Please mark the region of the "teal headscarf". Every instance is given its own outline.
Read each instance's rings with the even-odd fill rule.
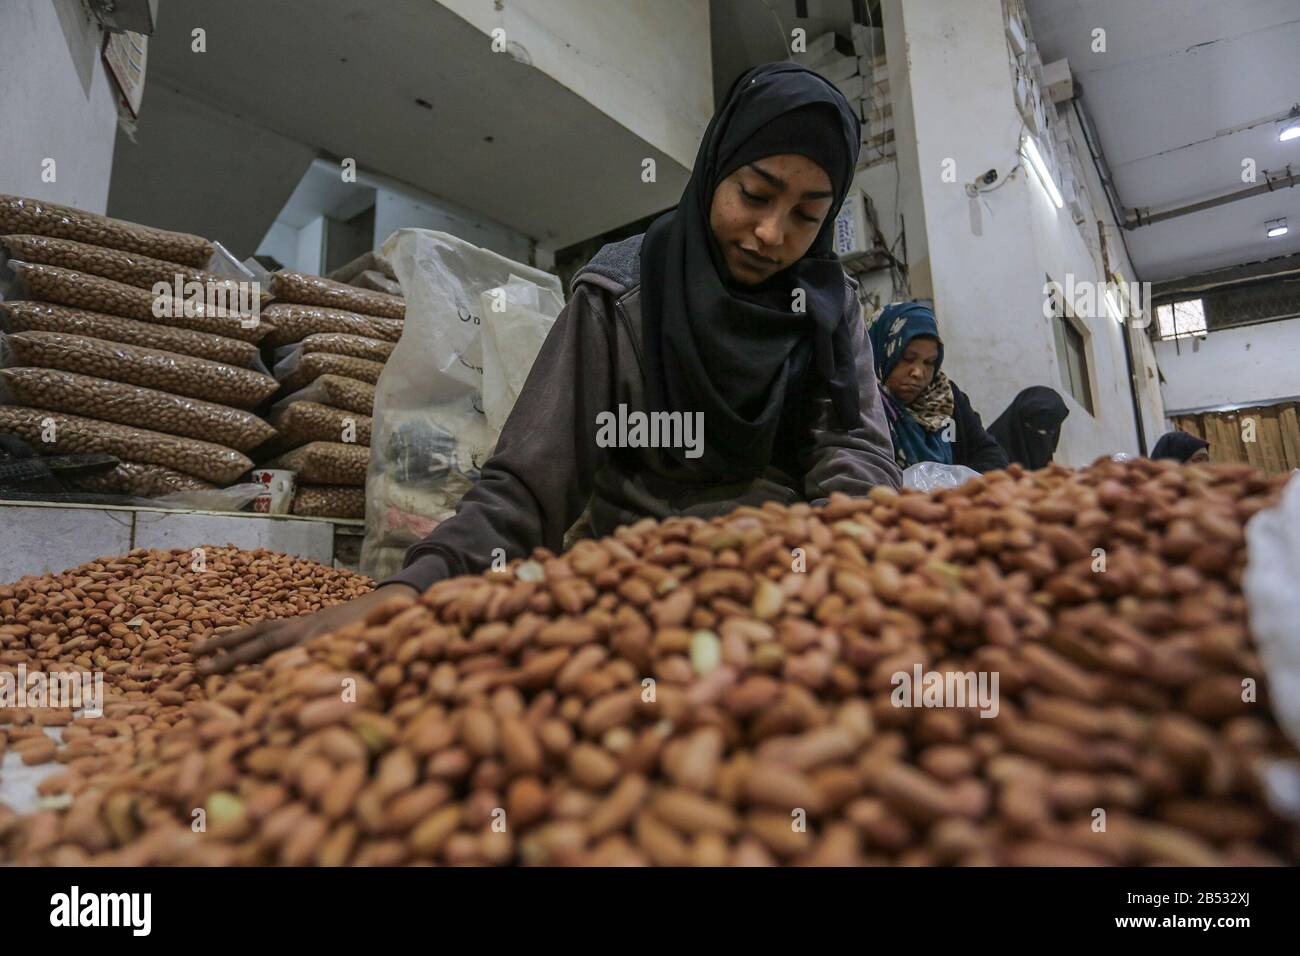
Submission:
[[[869,329],[879,390],[882,396],[898,462],[903,468],[924,461],[952,464],[952,444],[944,436],[944,427],[952,421],[953,401],[950,383],[941,371],[944,351],[933,310],[925,304],[913,302],[891,304],[885,308]],[[937,342],[938,350],[934,379],[929,387],[909,405],[904,405],[889,392],[884,383],[901,359],[909,342],[919,336],[930,336]]]

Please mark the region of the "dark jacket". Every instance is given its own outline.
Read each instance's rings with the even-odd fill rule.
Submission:
[[[978,472],[983,473],[1008,467],[1009,461],[1005,451],[984,428],[979,415],[973,408],[968,397],[955,384],[950,382],[954,399],[953,417],[956,425],[956,440],[953,446],[954,464],[964,465]]]
[[[559,553],[567,541],[580,534],[604,535],[644,517],[664,518],[674,515],[717,516],[746,504],[820,502],[836,490],[860,497],[879,484],[898,487],[901,482],[878,393],[870,348],[862,321],[853,322],[863,426],[848,432],[831,426],[830,398],[815,393],[807,400],[809,426],[780,452],[784,468],[772,466],[755,479],[723,485],[693,481],[689,471],[675,470],[656,448],[601,448],[596,443],[597,415],[625,404],[630,411],[645,410],[639,271],[641,235],[607,246],[575,277],[571,296],[542,347],[490,459],[482,467],[480,480],[462,498],[455,513],[407,551],[405,569],[382,583],[405,582],[423,590],[441,578],[484,571],[492,564],[494,549],[502,549],[507,560],[525,556],[537,545]]]

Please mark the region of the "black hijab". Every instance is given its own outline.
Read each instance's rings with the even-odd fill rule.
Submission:
[[[1172,459],[1182,462],[1187,462],[1191,456],[1201,449],[1209,447],[1210,442],[1180,430],[1175,430],[1162,435],[1154,447],[1150,457],[1154,459]]]
[[[861,422],[849,318],[852,295],[832,245],[835,216],[851,184],[860,142],[860,123],[840,91],[814,72],[789,61],[760,66],[740,77],[706,129],[691,176],[677,207],[659,218],[648,228],[641,250],[641,290],[651,411],[704,412],[704,452],[690,469],[713,478],[745,478],[761,473],[770,461],[788,391],[796,390],[811,365],[827,385],[840,425],[848,430]],[[832,182],[834,201],[815,241],[803,257],[759,285],[747,287],[732,282],[708,221],[714,192],[720,180],[750,161],[782,153],[802,154],[820,164]],[[792,292],[797,287],[805,291],[804,313],[793,312]],[[683,449],[666,451],[684,465]]]
[[[1007,453],[1009,460],[1031,470],[1043,468],[1051,462],[1059,441],[1061,426],[1070,412],[1061,397],[1054,389],[1043,386],[1033,386],[1018,394],[1006,411],[987,429]]]

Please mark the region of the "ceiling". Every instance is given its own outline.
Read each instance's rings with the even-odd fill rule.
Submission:
[[[236,120],[249,131],[267,131],[329,157],[352,157],[360,170],[370,169],[473,210],[547,244],[559,245],[589,236],[674,204],[689,172],[542,71],[492,52],[486,35],[433,0],[387,0],[361,5],[352,0],[228,0],[167,0],[160,10],[158,32],[151,38],[141,131],[173,152],[122,149],[114,161],[134,167],[119,172],[134,194],[117,205],[162,226],[178,219],[168,214],[189,199],[187,173],[175,151],[178,140],[199,159],[227,157],[227,181],[208,187],[223,189],[231,200],[184,211],[184,227],[217,238],[240,231],[239,219],[261,216],[260,237],[292,190],[296,175],[276,204],[260,198],[256,210],[238,200],[256,172],[239,164],[240,138],[219,129],[204,140],[192,121],[183,128],[149,106],[152,89],[162,88]],[[627,189],[628,170],[639,171],[644,157],[657,159],[658,181]],[[198,25],[206,30],[207,53],[191,53],[190,33]],[[202,172],[211,180],[213,161]]]
[[[809,41],[833,29],[848,37],[853,20],[853,0],[805,0],[806,17],[800,17],[797,0],[710,0],[710,19],[715,105],[723,101],[733,81],[749,69],[763,63],[787,59],[791,31],[797,27],[805,29]],[[870,0],[866,7],[876,26],[880,26],[879,0]]]
[[[1265,172],[1300,171],[1300,139],[1281,144],[1275,123],[1235,132],[1229,130],[1290,109],[1300,98],[1300,2],[1293,0],[1026,0],[1033,31],[1045,63],[1066,56],[1095,127],[1123,207],[1158,210],[1184,205],[1242,189],[1243,159],[1254,159],[1261,183]],[[1124,233],[1139,278],[1155,282],[1300,252],[1300,186],[1248,198]],[[1266,221],[1286,216],[1291,232],[1278,240],[1265,238]],[[1093,30],[1105,29],[1106,52],[1092,53]]]

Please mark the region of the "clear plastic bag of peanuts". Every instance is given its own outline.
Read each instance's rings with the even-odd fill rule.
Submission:
[[[1246,598],[1249,624],[1269,681],[1268,698],[1277,721],[1293,743],[1300,748],[1300,633],[1295,624],[1300,618],[1300,591],[1297,587],[1296,569],[1300,566],[1300,470],[1294,471],[1277,505],[1256,513],[1246,524],[1247,565],[1241,585]],[[1300,820],[1300,761],[1275,761],[1263,769],[1263,781],[1271,806],[1295,820]]]
[[[363,572],[379,579],[400,569],[405,551],[428,528],[452,514],[462,494],[478,479],[479,469],[495,447],[500,425],[513,402],[508,391],[525,377],[537,352],[491,345],[495,380],[493,422],[485,412],[485,325],[504,318],[519,338],[542,340],[528,330],[553,322],[563,305],[561,282],[556,276],[510,260],[445,233],[420,229],[394,231],[382,248],[405,292],[406,318],[403,332],[377,383],[366,503],[367,531],[360,562]]]
[[[905,469],[903,473],[903,487],[924,492],[928,492],[941,489],[957,487],[974,478],[980,477],[979,473],[966,466],[945,464],[937,462],[920,462]]]

